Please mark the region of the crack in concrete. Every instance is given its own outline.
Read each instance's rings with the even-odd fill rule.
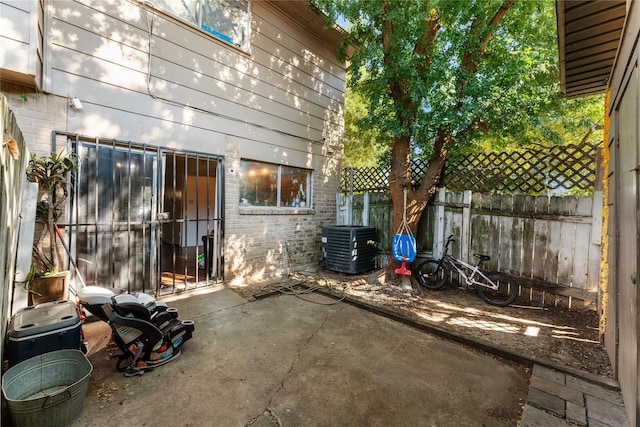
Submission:
[[[279,385],[272,394],[263,412],[258,415],[251,418],[244,426],[247,427],[253,424],[267,415],[274,424],[273,425],[277,427],[281,427],[282,425],[280,419],[272,406],[273,401],[278,392],[284,388],[286,382],[291,375],[299,359],[301,354],[320,330],[323,329],[331,316],[345,308],[346,305],[339,307],[337,311],[327,313],[327,314],[319,326],[312,332],[304,343],[297,352],[289,368],[281,380]]]
[[[226,307],[218,308],[220,309],[215,309],[209,312],[200,314],[200,315],[194,316],[190,319],[193,320],[208,317],[212,317],[217,314],[232,310],[233,309],[247,305],[253,302],[251,301],[245,301],[240,303]],[[248,312],[244,311],[241,312],[244,314],[248,314]]]

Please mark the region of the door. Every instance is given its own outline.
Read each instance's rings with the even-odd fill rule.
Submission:
[[[638,377],[638,277],[638,199],[638,172],[640,171],[638,163],[638,107],[637,103],[638,91],[638,71],[636,67],[622,97],[617,109],[617,129],[619,148],[618,222],[619,236],[617,275],[618,299],[617,303],[619,338],[618,359],[618,377],[625,399],[625,406],[632,425],[636,424],[637,389]]]
[[[91,140],[76,135],[70,140],[71,149],[77,155],[78,167],[74,180],[74,194],[70,203],[70,221],[65,228],[70,235],[71,247],[79,272],[88,285],[125,289],[130,292],[168,293],[209,285],[223,280],[223,173],[223,158],[197,153],[182,153],[121,141]]]
[[[223,280],[222,228],[222,159],[198,153],[163,152],[162,157],[162,241],[160,250],[161,280],[160,292],[165,293],[200,287]]]
[[[97,142],[77,140],[72,146],[78,160],[78,168],[75,180],[75,196],[71,212],[71,223],[75,225],[73,240],[78,267],[86,283],[135,291],[154,291],[157,280],[157,248],[159,240],[159,229],[156,217],[158,198],[158,151],[116,143],[106,144]]]

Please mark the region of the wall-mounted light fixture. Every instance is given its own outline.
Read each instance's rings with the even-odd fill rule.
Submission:
[[[74,97],[69,100],[69,104],[72,109],[77,112],[83,109],[83,106],[81,102],[78,97]]]

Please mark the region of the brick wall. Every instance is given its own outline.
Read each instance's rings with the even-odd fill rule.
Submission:
[[[239,179],[238,174],[240,159],[238,148],[239,140],[233,137],[227,137],[225,160],[225,279],[239,281],[254,281],[285,275],[293,271],[316,266],[320,258],[321,226],[335,224],[335,195],[339,190],[339,161],[333,156],[315,156],[312,188],[313,208],[293,210],[250,208],[239,208]],[[14,112],[29,149],[37,154],[46,154],[52,151],[51,130],[67,130],[68,99],[60,97],[36,93],[32,89],[4,82],[1,88]]]
[[[238,174],[240,159],[234,146],[237,141],[230,141],[227,147],[226,183],[225,242],[225,277],[237,282],[262,280],[285,275],[291,272],[316,266],[320,260],[321,246],[321,226],[335,224],[336,208],[335,195],[339,190],[339,162],[333,158],[318,156],[313,175],[313,207],[308,209],[302,208],[296,210],[272,208],[244,208],[239,206],[239,179]]]
[[[30,151],[37,154],[47,154],[60,148],[52,147],[51,130],[66,130],[67,126],[68,99],[61,97],[39,93],[30,88],[7,82],[1,82],[0,91],[6,96],[10,107],[14,114],[24,137],[25,142]]]

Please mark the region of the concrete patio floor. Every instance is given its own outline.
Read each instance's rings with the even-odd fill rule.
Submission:
[[[110,343],[110,330],[104,322],[88,322],[84,328],[89,347],[88,357],[94,366],[82,413],[71,426],[261,426],[516,426],[527,398],[530,372],[522,366],[460,344],[443,339],[355,306],[316,293],[305,295],[306,301],[291,295],[280,295],[249,302],[227,288],[213,288],[201,292],[186,293],[164,301],[179,309],[179,319],[194,319],[196,328],[192,339],[184,344],[181,357],[140,377],[127,378],[115,370],[110,354],[119,351]]]

